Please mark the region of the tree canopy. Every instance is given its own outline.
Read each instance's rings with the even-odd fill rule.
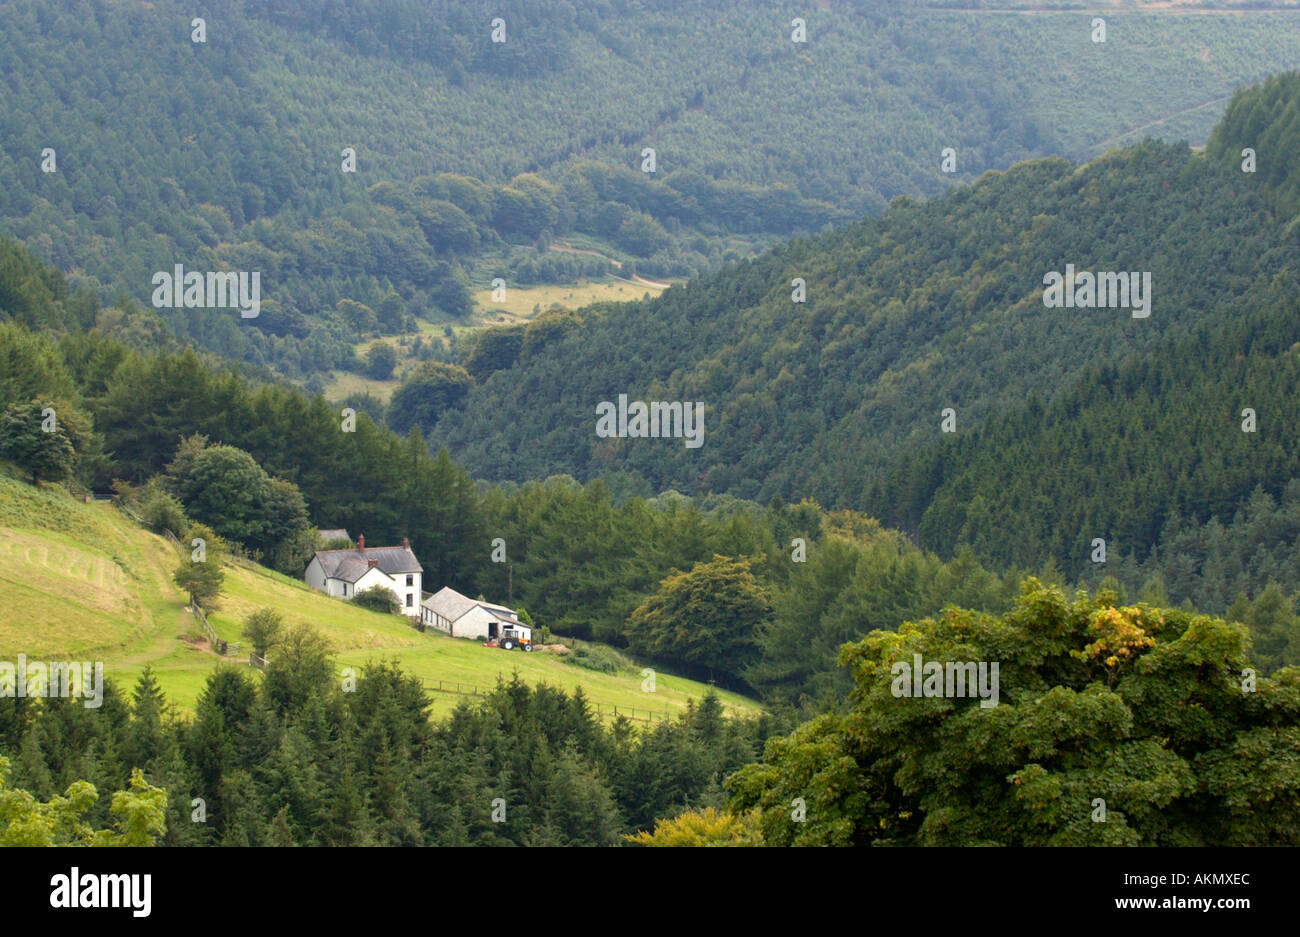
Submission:
[[[1195,613],[1140,605],[1119,606],[1113,593],[1066,595],[1028,578],[1014,609],[999,617],[949,607],[940,617],[903,624],[896,632],[876,632],[841,653],[856,683],[850,712],[815,718],[787,738],[770,740],[762,763],[747,767],[728,779],[734,811],[760,810],[763,841],[773,845],[1125,845],[1296,844],[1300,809],[1300,669],[1291,667],[1265,679],[1251,669],[1245,627]],[[916,654],[928,662],[998,662],[996,706],[976,697],[954,698],[949,675],[946,694],[919,696],[899,692],[898,667],[912,668]]]

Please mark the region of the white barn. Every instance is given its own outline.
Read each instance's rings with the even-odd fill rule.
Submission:
[[[356,549],[316,551],[303,574],[307,584],[329,595],[350,599],[359,592],[377,585],[385,586],[396,597],[401,613],[412,618],[419,618],[422,581],[422,568],[410,548],[408,538],[403,538],[401,546],[366,547],[364,536],[359,536]]]
[[[520,622],[515,611],[507,607],[471,599],[447,586],[421,603],[421,620],[426,627],[437,629],[451,636],[484,640],[501,637],[507,631],[517,638],[531,642],[531,627]]]

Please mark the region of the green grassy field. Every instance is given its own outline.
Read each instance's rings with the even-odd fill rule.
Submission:
[[[341,400],[355,393],[368,393],[386,402],[400,384],[400,380],[377,380],[347,371],[335,371],[330,381],[326,383],[323,391],[327,400]]]
[[[582,280],[568,284],[508,288],[505,302],[493,302],[490,288],[473,293],[476,306],[467,323],[429,322],[421,320],[416,333],[361,341],[354,347],[362,358],[373,344],[383,342],[393,346],[399,358],[391,380],[376,380],[359,374],[340,370],[334,371],[324,387],[324,395],[331,400],[341,400],[354,393],[368,393],[386,402],[400,385],[404,373],[419,364],[419,360],[411,352],[410,341],[418,334],[427,342],[446,344],[444,329],[449,325],[458,334],[490,327],[523,323],[533,319],[535,309],[545,310],[554,304],[574,310],[596,302],[637,300],[658,295],[663,289],[654,284],[613,277],[600,280]]]
[[[212,653],[170,575],[179,558],[173,544],[145,530],[107,503],[82,504],[52,485],[38,490],[16,479],[0,476],[0,660],[14,661],[20,652],[30,660],[103,660],[107,677],[129,687],[147,665],[152,667],[169,699],[183,712],[190,712],[211,670],[224,666],[247,667],[246,651],[238,661]],[[570,690],[580,687],[605,718],[617,711],[644,718],[649,714],[675,714],[707,691],[701,683],[657,673],[654,693],[643,692],[641,667],[621,658],[617,673],[594,672],[577,665],[571,657],[485,648],[479,642],[414,631],[403,618],[374,613],[316,592],[299,582],[250,563],[228,563],[220,607],[208,617],[220,639],[239,643],[243,616],[265,606],[280,612],[287,623],[308,622],[332,644],[340,669],[395,659],[408,672],[421,677],[429,689],[434,717],[448,713],[476,687],[483,692],[516,670],[528,684],[545,683]],[[718,693],[729,712],[757,712],[758,704],[734,694]]]
[[[573,284],[508,287],[504,302],[493,302],[491,289],[472,293],[476,303],[475,320],[484,325],[501,325],[527,321],[533,317],[535,307],[545,310],[555,303],[572,310],[597,302],[638,300],[647,295],[653,297],[663,291],[659,288],[622,279],[612,277],[602,280],[580,280]]]

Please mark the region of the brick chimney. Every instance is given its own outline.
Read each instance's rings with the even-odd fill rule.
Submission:
[[[378,564],[378,560],[374,559],[368,559],[368,566],[371,568],[375,568]]]
[[[401,542],[404,549],[409,549],[409,541],[407,537],[403,537]]]
[[[365,549],[365,544],[364,535],[359,535],[358,540],[358,552],[364,553]]]

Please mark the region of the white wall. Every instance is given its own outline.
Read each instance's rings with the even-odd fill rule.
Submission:
[[[357,580],[348,597],[352,598],[355,594],[378,585],[387,589],[397,598],[399,605],[403,602],[402,593],[405,589],[401,589],[393,579],[377,567],[372,567]]]
[[[486,640],[489,636],[489,623],[496,621],[495,617],[480,606],[475,606],[452,624],[451,634],[455,637],[471,637]]]
[[[453,622],[449,621],[427,608],[421,608],[421,619],[427,626],[446,633],[454,637],[461,638],[487,640],[489,636],[489,627],[491,623],[498,622],[498,637],[505,624],[501,622],[491,613],[479,606],[475,606]],[[510,624],[525,637],[531,638],[531,628],[516,621]]]
[[[326,582],[323,569],[318,558],[313,556],[306,569],[304,576],[305,582],[311,587],[322,591],[326,591]]]
[[[426,607],[421,606],[421,617],[426,626],[448,633],[450,633],[450,622],[446,619],[438,615]]]
[[[304,580],[311,587],[322,591],[331,596],[352,598],[352,590],[348,588],[345,596],[344,581],[337,579],[327,579],[318,558],[313,557],[304,574]]]
[[[411,574],[412,580],[412,586],[405,586],[407,574],[400,573],[395,576],[393,582],[400,606],[399,613],[409,617],[423,617],[422,602],[422,573],[416,572]]]
[[[392,592],[399,604],[399,613],[409,617],[421,616],[422,586],[422,574],[418,572],[412,573],[412,586],[406,586],[406,574],[399,574],[392,578],[376,567],[369,570],[354,584],[345,584],[342,580],[326,578],[318,558],[313,557],[304,574],[304,580],[310,586],[333,596],[352,599],[356,592],[381,584]]]

